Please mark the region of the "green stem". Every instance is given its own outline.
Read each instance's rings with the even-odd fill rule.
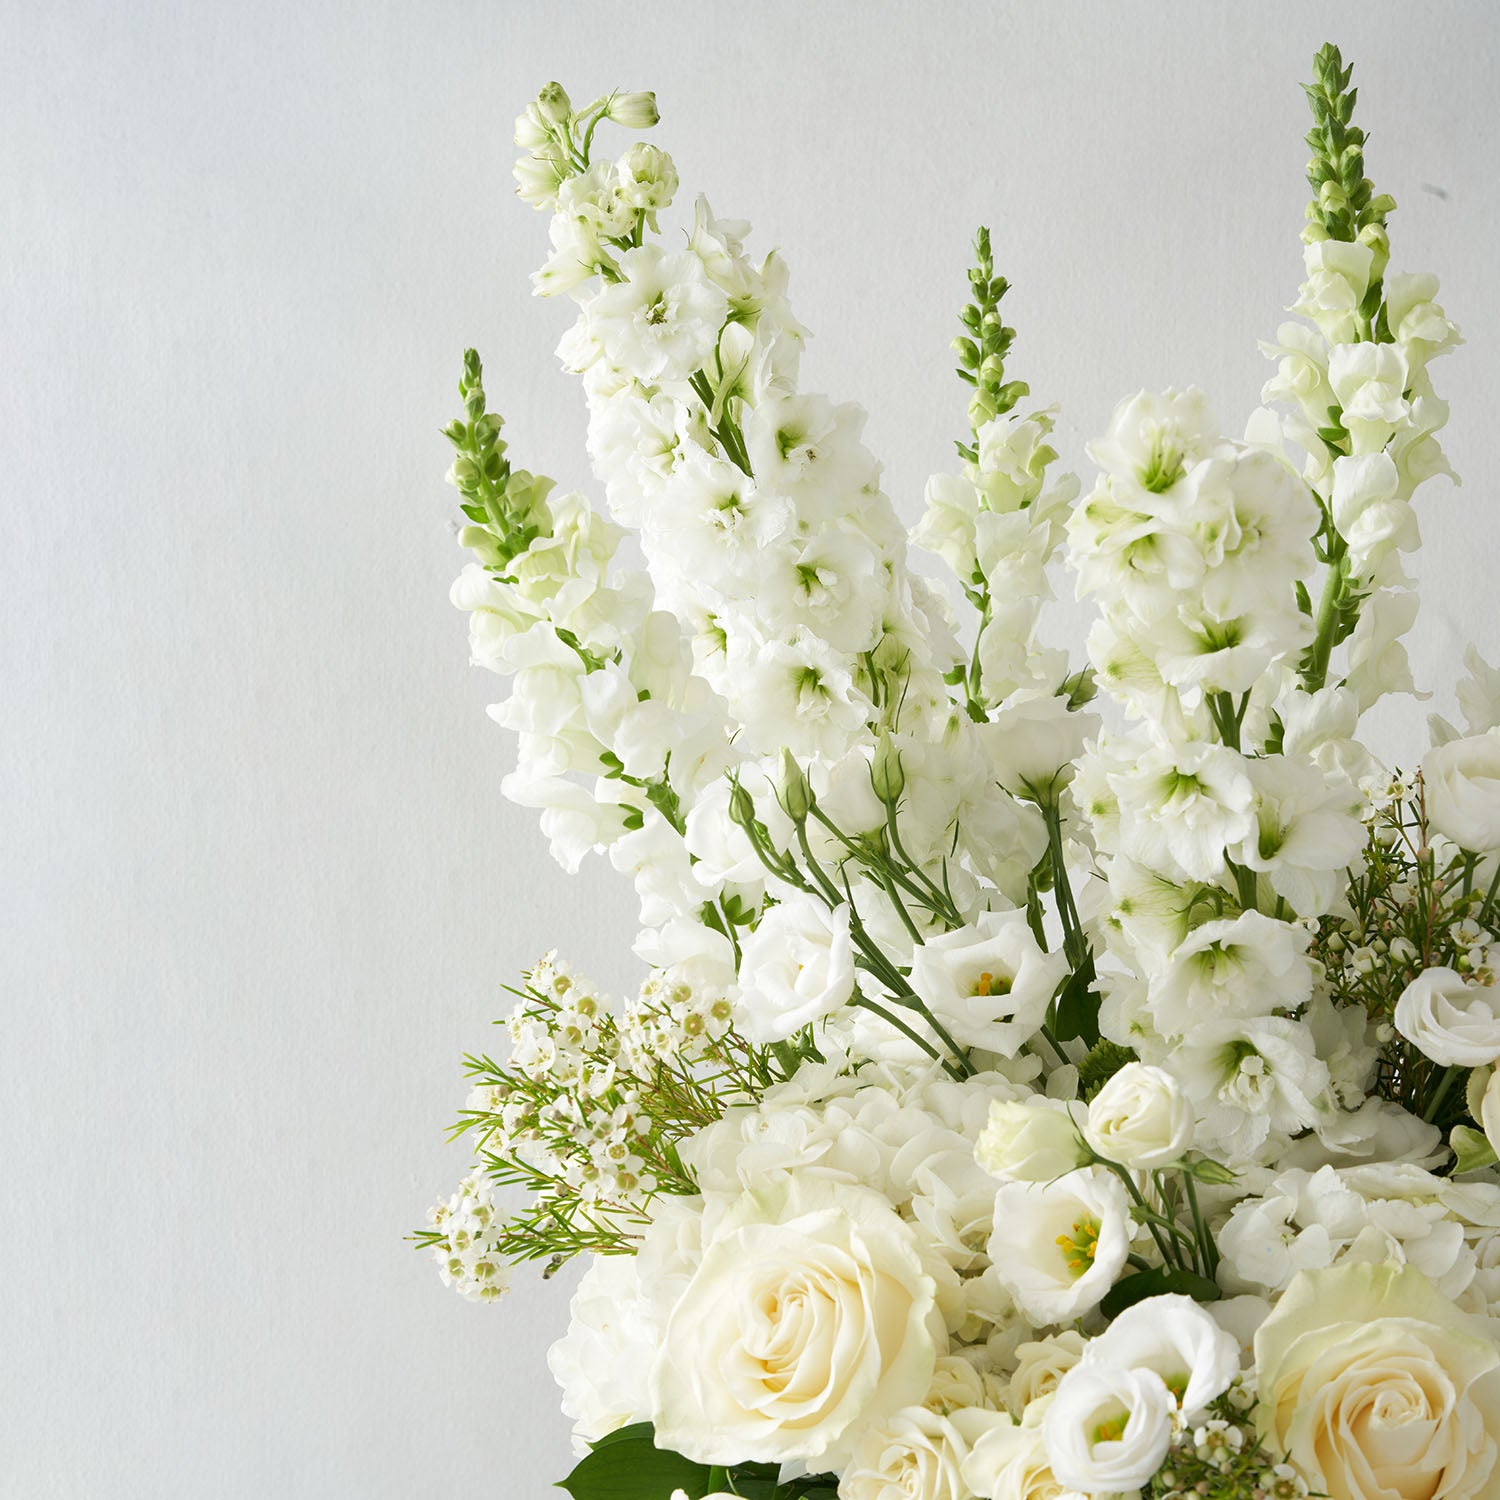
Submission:
[[[1329,564],[1315,620],[1314,640],[1307,653],[1302,673],[1304,684],[1308,692],[1316,692],[1326,684],[1335,635],[1341,615],[1348,578],[1347,561],[1347,544],[1337,532],[1333,530],[1329,546]]]

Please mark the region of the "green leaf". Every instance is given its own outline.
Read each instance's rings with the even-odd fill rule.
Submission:
[[[593,1449],[558,1486],[577,1500],[668,1500],[675,1489],[683,1489],[690,1498],[709,1494],[710,1468],[655,1446],[652,1425],[642,1422],[612,1433],[594,1445]]]
[[[1099,1041],[1098,1020],[1099,998],[1092,988],[1095,975],[1092,959],[1087,959],[1063,984],[1056,1001],[1056,1015],[1054,1029],[1059,1040],[1066,1041],[1079,1037],[1091,1048]]]
[[[1201,1302],[1217,1301],[1223,1296],[1221,1290],[1214,1281],[1194,1273],[1179,1269],[1153,1268],[1132,1275],[1116,1284],[1100,1303],[1100,1311],[1110,1319],[1127,1308],[1150,1297],[1166,1294],[1183,1294]]]
[[[1450,1136],[1450,1145],[1457,1159],[1454,1170],[1458,1175],[1496,1163],[1497,1154],[1484,1134],[1467,1126],[1454,1126]]]

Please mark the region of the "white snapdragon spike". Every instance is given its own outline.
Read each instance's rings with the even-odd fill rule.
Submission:
[[[1117,1494],[1141,1488],[1160,1467],[1170,1445],[1175,1401],[1160,1376],[1151,1370],[1082,1363],[1062,1377],[1044,1415],[1041,1428],[1052,1471],[1062,1485],[1089,1494]]]
[[[1212,1401],[1227,1391],[1240,1369],[1240,1348],[1235,1338],[1220,1327],[1204,1308],[1186,1296],[1171,1294],[1144,1299],[1118,1315],[1105,1332],[1084,1345],[1081,1365],[1132,1371],[1147,1370],[1157,1375],[1168,1389],[1184,1419],[1190,1423],[1202,1415]]]
[[[994,1199],[996,1228],[990,1243],[993,1276],[1006,1288],[1023,1314],[1036,1325],[1065,1324],[1083,1316],[1102,1300],[1122,1270],[1130,1250],[1132,1234],[1126,1190],[1116,1177],[1099,1167],[1080,1168],[1048,1182],[1004,1182]]]
[[[1040,1028],[1049,1004],[1067,970],[1065,958],[1041,949],[1022,910],[981,913],[972,925],[931,938],[913,954],[911,986],[960,1042],[1011,1057]]]

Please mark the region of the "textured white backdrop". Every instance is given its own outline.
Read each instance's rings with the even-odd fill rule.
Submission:
[[[796,309],[816,334],[804,367],[810,386],[862,402],[898,508],[914,519],[925,474],[948,461],[964,408],[947,350],[973,226],[990,222],[1019,332],[1013,370],[1065,407],[1059,432],[1071,457],[1122,393],[1167,382],[1204,384],[1227,426],[1243,420],[1267,371],[1256,351],[1297,285],[1305,77],[1315,45],[1332,37],[1356,63],[1371,174],[1401,205],[1391,224],[1398,266],[1436,269],[1470,343],[1437,369],[1455,412],[1446,443],[1467,487],[1428,496],[1417,673],[1447,701],[1462,640],[1500,652],[1488,450],[1500,388],[1494,86],[1500,10],[1490,4],[748,4],[52,3],[0,3],[0,619],[4,625],[0,1129],[0,1495],[19,1498],[541,1496],[568,1460],[543,1351],[566,1322],[566,1286],[534,1284],[495,1310],[455,1300],[400,1238],[463,1170],[441,1130],[460,1100],[459,1054],[490,1043],[500,983],[553,942],[606,983],[629,984],[633,902],[599,864],[570,882],[548,860],[531,818],[499,799],[510,746],[482,712],[496,684],[466,668],[441,440],[463,345],[478,344],[520,462],[582,483],[582,403],[550,358],[567,310],[527,296],[546,224],[510,197],[511,117],[553,75],[583,97],[616,85],[656,88],[684,183],[790,256]],[[1422,711],[1406,704],[1389,743],[1409,755]]]

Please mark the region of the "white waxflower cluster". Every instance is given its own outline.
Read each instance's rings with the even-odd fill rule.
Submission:
[[[444,1284],[470,1300],[495,1301],[511,1288],[511,1269],[500,1243],[501,1220],[491,1192],[478,1173],[465,1177],[452,1197],[429,1210],[427,1225],[432,1235],[431,1254]]]
[[[1459,729],[1439,719],[1419,770],[1384,768],[1360,738],[1364,710],[1411,680],[1401,640],[1415,604],[1401,559],[1417,543],[1413,491],[1445,466],[1429,363],[1457,341],[1429,278],[1387,275],[1386,201],[1365,182],[1347,69],[1331,48],[1317,58],[1306,283],[1273,351],[1281,364],[1242,440],[1223,436],[1197,389],[1127,398],[1092,445],[1086,492],[1060,465],[1053,418],[1005,368],[1011,344],[988,231],[978,234],[956,354],[970,396],[958,470],[934,477],[910,538],[885,495],[858,408],[803,391],[785,264],[699,200],[670,224],[679,183],[669,156],[640,141],[605,159],[598,132],[657,123],[650,94],[608,94],[581,108],[550,84],[517,122],[519,194],[550,215],[550,250],[534,286],[576,312],[558,352],[588,397],[588,447],[604,510],[510,465],[471,354],[449,436],[473,563],[456,585],[476,660],[513,681],[494,715],[520,742],[506,794],[535,808],[565,865],[599,849],[635,889],[646,981],[618,1002],[551,953],[530,971],[506,1025],[506,1058],[472,1057],[462,1119],[479,1166],[417,1236],[466,1295],[497,1296],[514,1261],[589,1259],[551,1362],[582,1460],[575,1493],[690,1460],[728,1496],[783,1484],[844,1500],[1307,1500],[1484,1500],[1500,1467],[1500,673],[1471,654]],[[1044,609],[1061,563],[1097,612],[1083,664],[1045,641]],[[913,570],[912,545],[947,565],[945,589]]]

